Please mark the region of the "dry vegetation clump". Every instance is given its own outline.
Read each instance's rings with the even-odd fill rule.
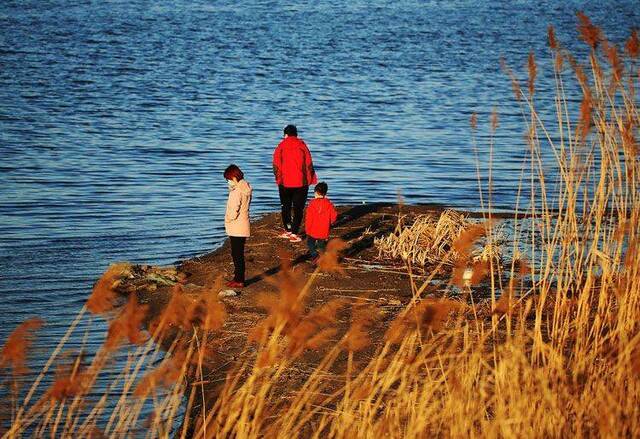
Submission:
[[[439,265],[451,268],[461,256],[458,250],[453,245],[455,241],[469,231],[478,231],[477,224],[471,222],[465,214],[452,210],[444,210],[437,219],[431,214],[419,215],[412,218],[405,216],[399,217],[395,231],[387,236],[375,239],[375,245],[379,251],[379,257],[398,259],[410,262],[414,265],[424,267]],[[494,259],[498,261],[503,253],[500,244],[502,239],[498,231],[494,230],[494,239],[474,240],[474,246],[470,250],[473,261]],[[478,238],[485,236],[484,228]]]
[[[365,301],[333,300],[310,309],[307,298],[320,269],[304,280],[285,263],[274,281],[280,294],[260,296],[266,316],[249,335],[245,351],[209,399],[210,368],[223,361],[214,354],[223,343],[228,312],[213,294],[189,294],[176,282],[164,311],[145,320],[145,306],[130,298],[125,307],[114,309],[114,291],[129,266],[112,266],[98,283],[86,307],[94,313],[112,313],[108,343],[90,359],[79,356],[62,368],[51,390],[38,399],[36,390],[84,313],[84,308],[37,378],[22,394],[15,390],[5,437],[20,437],[28,432],[55,437],[125,436],[144,431],[149,437],[514,437],[640,437],[640,209],[640,150],[638,146],[638,35],[634,31],[622,51],[613,52],[602,32],[585,15],[579,15],[579,30],[591,53],[584,67],[567,53],[551,28],[549,36],[556,90],[554,134],[543,124],[533,97],[538,69],[533,55],[528,59],[529,85],[522,89],[512,75],[527,130],[529,196],[525,204],[527,228],[516,219],[512,247],[529,249],[527,256],[512,260],[508,274],[493,256],[478,258],[478,243],[493,236],[493,223],[473,224],[449,211],[437,220],[421,216],[409,226],[377,242],[383,255],[399,257],[426,265],[446,263],[451,268],[452,284],[490,279],[491,302],[476,304],[471,296],[424,297],[434,273],[420,286],[413,278],[411,302],[397,315],[385,322],[378,308]],[[15,381],[11,370],[23,370],[26,353],[20,344],[38,325],[37,321],[18,328],[1,353],[0,364],[7,368],[5,386]],[[122,371],[114,375],[103,396],[87,394],[109,359],[126,341],[134,346]],[[564,84],[574,78],[581,87],[583,103],[579,114],[572,115]],[[546,183],[543,148],[552,151],[561,181],[552,187]],[[339,253],[345,243],[336,242],[323,262],[323,268],[340,272]],[[151,404],[152,417],[140,420],[143,404]],[[293,383],[288,377],[304,367],[303,379]],[[489,122],[492,133],[498,126],[495,112]],[[474,116],[471,130],[477,130],[480,122]],[[482,198],[490,204],[490,195],[481,190]]]
[[[134,265],[124,262],[111,264],[96,283],[86,304],[86,308],[92,313],[97,314],[109,312],[116,306],[121,304],[121,299],[130,296],[131,294],[152,293],[163,287],[172,286],[181,283],[184,279],[184,274],[177,271],[175,267],[158,267],[146,265]]]

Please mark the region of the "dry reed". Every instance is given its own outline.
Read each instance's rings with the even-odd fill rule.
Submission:
[[[449,267],[454,267],[460,259],[469,259],[473,261],[484,260],[491,258],[500,259],[502,250],[499,244],[501,237],[495,236],[492,244],[488,240],[477,241],[486,236],[487,226],[470,222],[464,214],[451,210],[444,210],[437,219],[432,215],[419,215],[412,219],[402,216],[394,232],[386,237],[376,238],[375,243],[381,257],[410,261],[413,265],[422,267],[436,265],[442,263]],[[405,223],[412,221],[409,225]]]

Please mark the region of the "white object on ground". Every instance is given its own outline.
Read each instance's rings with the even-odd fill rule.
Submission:
[[[219,297],[236,297],[238,294],[235,290],[229,289],[218,292]]]
[[[470,286],[472,277],[473,275],[473,269],[471,268],[466,268],[464,272],[463,273],[463,279],[465,286]]]

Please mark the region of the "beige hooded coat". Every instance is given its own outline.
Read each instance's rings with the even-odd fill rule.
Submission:
[[[225,216],[225,229],[228,236],[241,237],[250,237],[250,227],[249,212],[252,195],[252,189],[249,183],[243,179],[238,182],[234,187],[230,189]]]

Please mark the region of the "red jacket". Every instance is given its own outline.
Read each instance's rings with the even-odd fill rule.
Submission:
[[[329,199],[325,198],[314,198],[309,204],[306,211],[305,228],[306,235],[316,239],[328,239],[331,225],[335,223],[337,219],[337,211]]]
[[[310,152],[304,141],[294,136],[289,136],[280,142],[273,154],[273,170],[276,182],[279,185],[290,188],[295,188],[312,185],[317,183],[317,177],[315,173]]]

